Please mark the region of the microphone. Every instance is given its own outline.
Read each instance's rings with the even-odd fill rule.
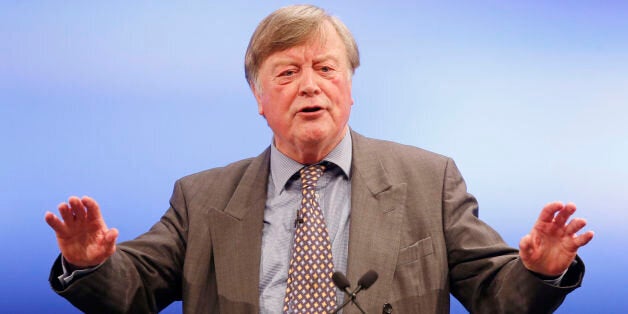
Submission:
[[[336,308],[332,313],[332,314],[336,314],[338,312],[343,308],[350,302],[352,301],[351,293],[349,289],[350,285],[349,281],[343,273],[339,271],[337,271],[332,274],[332,280],[336,287],[337,287],[342,290],[348,295],[350,296],[341,306]]]
[[[333,283],[340,289],[344,291],[347,291],[350,286],[350,284],[348,280],[342,272],[338,271],[333,273],[332,278]]]
[[[358,280],[358,284],[357,288],[353,292],[349,292],[350,283],[343,273],[338,271],[333,273],[332,280],[337,287],[345,292],[349,298],[340,306],[335,309],[332,313],[333,314],[338,312],[347,305],[351,302],[357,306],[361,313],[365,314],[365,311],[361,307],[356,299],[357,295],[360,291],[368,289],[378,278],[378,274],[373,270],[369,270]]]
[[[358,281],[358,289],[360,286],[364,290],[368,289],[378,278],[378,273],[373,270],[368,270]]]
[[[294,222],[294,226],[296,229],[296,227],[304,222],[303,218],[301,217],[300,210],[297,210],[297,213],[296,218]]]

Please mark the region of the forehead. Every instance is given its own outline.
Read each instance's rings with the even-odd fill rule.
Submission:
[[[333,58],[342,61],[347,60],[347,53],[345,45],[342,39],[336,30],[330,22],[327,21],[322,24],[320,28],[303,43],[283,50],[276,51],[270,54],[262,64],[262,67],[269,63],[276,63],[277,59],[294,58],[306,57],[307,58]]]

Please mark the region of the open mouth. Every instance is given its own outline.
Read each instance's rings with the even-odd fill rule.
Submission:
[[[320,107],[306,107],[308,108],[304,108],[300,111],[307,113],[316,112],[320,110],[322,110],[322,108]]]

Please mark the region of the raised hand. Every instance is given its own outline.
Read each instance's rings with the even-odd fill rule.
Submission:
[[[99,207],[96,201],[89,197],[85,196],[80,199],[77,197],[73,196],[69,198],[68,203],[62,203],[58,205],[58,210],[63,220],[59,219],[57,216],[50,212],[46,212],[45,219],[48,224],[55,231],[59,247],[63,256],[67,262],[78,268],[83,268],[97,265],[103,262],[115,252],[115,244],[118,234],[118,230],[114,228],[108,229],[101,215]]]
[[[575,234],[586,225],[586,221],[581,218],[574,218],[567,224],[569,217],[576,211],[576,207],[572,202],[565,205],[560,202],[553,202],[545,206],[530,233],[522,238],[519,245],[520,249],[520,256],[525,267],[534,272],[547,276],[557,276],[563,273],[570,265],[574,259],[579,248],[585,245],[592,239],[594,235],[593,231],[588,231],[580,235]]]

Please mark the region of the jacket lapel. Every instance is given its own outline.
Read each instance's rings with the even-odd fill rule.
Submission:
[[[247,312],[259,312],[259,280],[262,231],[268,179],[270,150],[268,149],[252,161],[245,171],[229,202],[223,211],[213,209],[210,214],[211,224],[211,231],[216,271],[216,277],[221,311],[226,313]]]
[[[358,300],[361,306],[368,311],[381,308],[390,294],[400,241],[400,229],[406,194],[406,184],[392,182],[378,157],[379,152],[370,144],[368,139],[352,131],[353,148],[350,231],[347,277],[355,289],[358,280],[366,271],[373,269],[378,273],[379,277],[376,283],[367,290],[360,293]],[[210,213],[212,244],[213,242],[217,285],[220,289],[219,294],[220,309],[228,313],[235,312],[259,312],[259,270],[261,251],[261,241],[268,180],[270,151],[267,150],[250,163],[224,211],[212,209]],[[360,313],[354,305],[345,308],[345,314]]]
[[[348,272],[347,276],[354,290],[360,277],[367,271],[371,269],[376,271],[379,276],[377,282],[369,289],[360,293],[358,300],[363,309],[370,311],[378,311],[386,302],[392,288],[392,284],[400,243],[400,229],[406,194],[406,184],[392,182],[378,157],[379,152],[370,144],[368,139],[352,131],[353,144],[352,187],[349,249],[348,260]],[[355,306],[346,308],[345,313],[359,313]]]

